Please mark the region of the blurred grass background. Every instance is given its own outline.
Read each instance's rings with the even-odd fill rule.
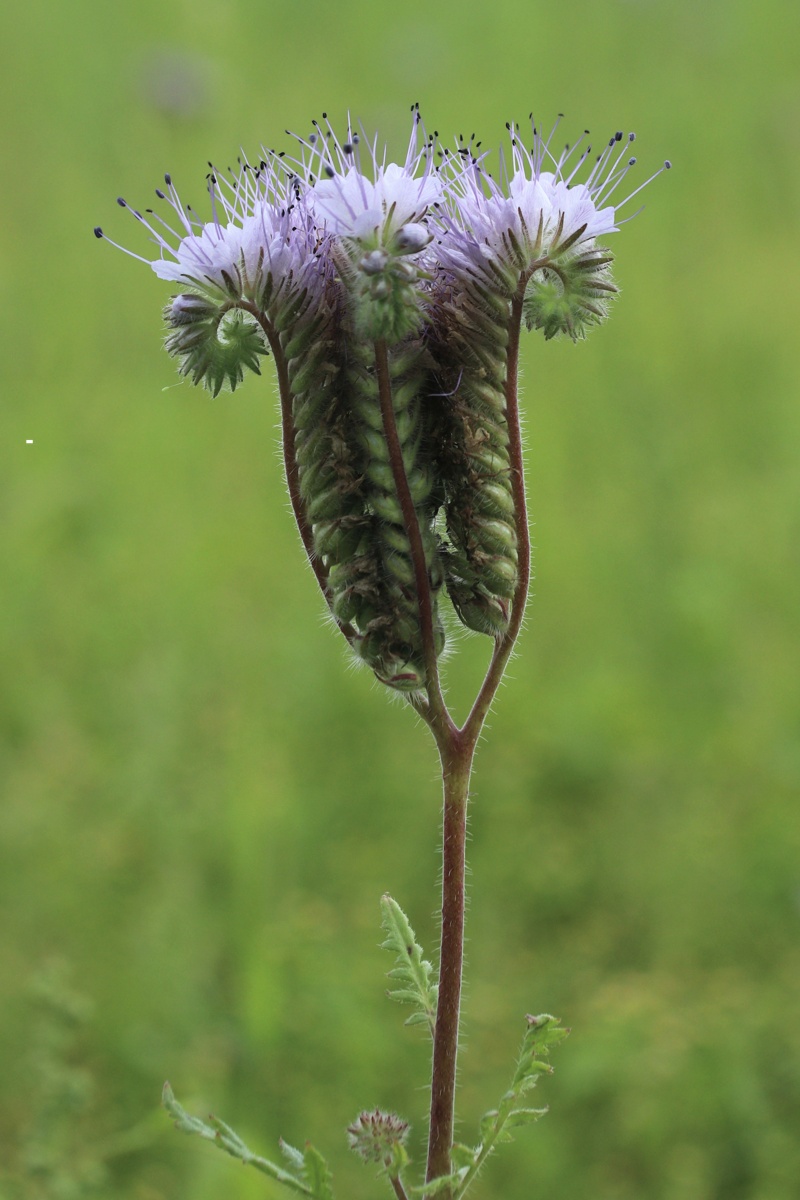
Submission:
[[[472,823],[468,972],[459,1110],[464,1141],[505,1086],[525,1011],[555,1011],[574,1029],[539,1097],[553,1111],[487,1168],[480,1194],[514,1200],[792,1200],[800,1177],[800,847],[797,647],[800,419],[796,346],[800,121],[797,4],[636,0],[407,4],[392,8],[359,1],[26,2],[8,15],[2,48],[5,174],[0,229],[2,350],[0,954],[0,1193],[5,1197],[240,1200],[275,1194],[269,1182],[174,1132],[156,1106],[165,1076],[188,1107],[220,1112],[261,1151],[310,1137],[334,1163],[341,1197],[367,1200],[380,1188],[345,1148],[342,1130],[362,1106],[394,1106],[414,1123],[413,1153],[423,1156],[427,1048],[384,998],[377,898],[388,889],[404,904],[425,946],[435,949],[439,804],[434,753],[413,717],[347,664],[299,552],[277,460],[275,399],[270,375],[216,401],[181,384],[160,346],[164,284],[90,234],[94,223],[141,252],[140,229],[113,203],[118,193],[142,207],[166,168],[202,212],[205,164],[285,142],[284,127],[304,130],[323,109],[342,121],[348,107],[400,152],[417,99],[430,128],[499,145],[505,120],[567,113],[563,135],[635,127],[642,173],[669,155],[676,168],[646,192],[647,210],[612,240],[623,293],[609,324],[580,346],[525,341],[525,405],[537,577],[527,628],[478,760]],[[475,638],[450,663],[451,696],[463,710],[486,656]]]

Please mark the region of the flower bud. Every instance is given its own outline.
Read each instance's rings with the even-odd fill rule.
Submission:
[[[514,499],[512,494],[504,384],[510,310],[505,289],[464,279],[457,295],[444,288],[438,298],[436,326],[431,348],[441,383],[437,460],[444,491],[444,509],[449,542],[442,554],[447,590],[459,620],[469,629],[495,637],[503,636],[508,626],[511,600],[517,585],[517,542]]]
[[[368,275],[376,275],[383,272],[388,262],[388,255],[383,249],[373,249],[362,258],[359,264],[361,271]]]
[[[188,293],[174,296],[164,315],[169,323],[175,326],[211,319],[218,310],[218,306],[199,294]]]
[[[347,1130],[349,1147],[365,1161],[381,1164],[385,1169],[400,1168],[407,1156],[401,1152],[409,1132],[409,1124],[395,1114],[383,1112],[377,1109],[373,1112],[362,1112]]]
[[[399,254],[415,254],[424,249],[432,241],[432,236],[424,224],[417,222],[409,222],[401,227],[395,235],[391,245],[393,252]]]
[[[526,288],[523,306],[523,315],[528,329],[539,328],[548,340],[559,334],[567,334],[574,341],[585,337],[590,327],[600,323],[608,317],[608,302],[618,290],[611,281],[610,272],[611,254],[591,247],[578,253],[555,253],[547,267],[534,273]]]

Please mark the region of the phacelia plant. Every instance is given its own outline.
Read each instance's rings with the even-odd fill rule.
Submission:
[[[392,1113],[363,1111],[347,1130],[351,1147],[385,1176],[397,1196],[461,1198],[497,1142],[544,1112],[527,1106],[527,1094],[550,1069],[547,1052],[568,1033],[552,1016],[527,1017],[521,1053],[509,1090],[481,1120],[475,1145],[454,1143],[454,1112],[464,931],[466,822],[469,782],[476,744],[521,627],[530,580],[530,548],[517,387],[522,326],[576,341],[605,319],[616,290],[611,274],[612,254],[596,240],[616,232],[629,213],[618,215],[653,177],[628,190],[634,135],[612,134],[594,154],[587,131],[574,145],[554,150],[557,124],[546,138],[532,120],[530,137],[509,123],[510,161],[495,179],[474,137],[448,148],[427,132],[414,105],[410,143],[403,163],[387,162],[385,152],[349,127],[340,141],[325,115],[288,155],[270,150],[232,172],[212,168],[207,180],[211,214],[203,221],[181,199],[169,174],[157,192],[160,211],[130,209],[158,250],[154,260],[134,254],[177,289],[165,308],[166,346],[183,375],[216,395],[273,356],[280,398],[286,480],[303,547],[333,619],[352,651],[384,686],[401,694],[430,728],[440,755],[444,793],[441,939],[438,972],[424,958],[407,918],[392,897],[382,899],[385,946],[394,956],[392,997],[412,1006],[411,1022],[428,1028],[433,1043],[428,1153],[423,1181],[408,1183],[407,1123]],[[318,1151],[281,1145],[285,1166],[257,1157],[224,1122],[189,1117],[166,1086],[165,1103],[180,1128],[212,1140],[229,1153],[303,1195],[332,1200],[331,1174]],[[489,667],[465,723],[458,727],[445,703],[439,666],[448,628],[457,623],[489,639]]]

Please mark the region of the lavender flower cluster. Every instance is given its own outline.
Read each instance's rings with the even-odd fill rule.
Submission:
[[[172,212],[132,211],[159,250],[154,261],[134,254],[181,290],[166,307],[167,348],[188,378],[216,393],[239,385],[246,369],[259,373],[259,357],[272,351],[280,387],[287,481],[305,549],[338,627],[383,683],[409,694],[423,691],[446,638],[438,603],[443,586],[462,625],[500,640],[507,631],[517,585],[520,510],[509,447],[508,418],[520,325],[577,339],[605,317],[614,286],[609,273],[611,257],[595,240],[620,228],[619,213],[651,179],[626,192],[634,136],[616,132],[594,156],[587,131],[574,145],[553,150],[558,123],[546,137],[532,121],[530,140],[509,124],[510,160],[495,180],[474,137],[449,149],[427,132],[414,105],[412,134],[403,164],[387,162],[385,152],[350,128],[341,142],[325,116],[292,156],[266,150],[258,162],[207,176],[212,220],[203,221],[181,200],[169,174],[155,194]]]

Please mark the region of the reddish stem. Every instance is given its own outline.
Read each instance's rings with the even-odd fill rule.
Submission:
[[[390,1181],[398,1200],[408,1200],[408,1197],[402,1182],[399,1177],[390,1177]]]
[[[459,1033],[465,913],[466,827],[469,782],[475,743],[469,744],[456,732],[450,735],[448,749],[440,748],[444,788],[443,829],[442,903],[439,990],[434,1036],[429,1139],[426,1177],[428,1181],[450,1173],[454,1123],[456,1072]]]

